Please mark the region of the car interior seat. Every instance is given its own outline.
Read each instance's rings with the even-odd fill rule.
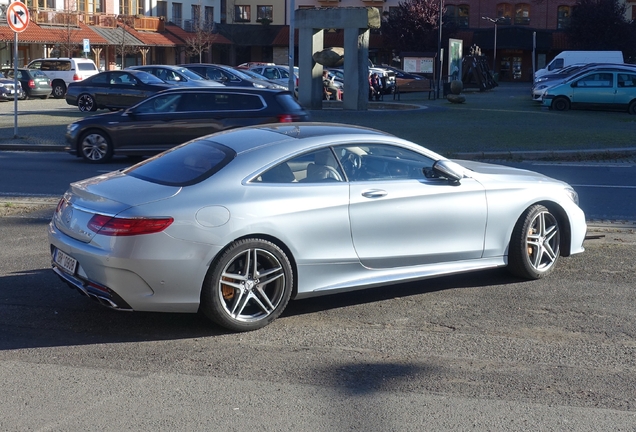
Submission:
[[[330,150],[323,150],[316,153],[314,162],[307,165],[307,176],[305,180],[307,182],[334,181],[344,181],[339,171],[338,164],[333,154]]]

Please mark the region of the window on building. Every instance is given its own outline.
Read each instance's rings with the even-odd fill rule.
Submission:
[[[257,8],[257,22],[261,22],[265,21],[271,23],[273,20],[273,6],[269,5],[258,5]]]
[[[565,29],[569,25],[571,18],[571,10],[570,6],[559,6],[557,9],[557,29]]]
[[[120,10],[122,15],[144,15],[144,4],[143,0],[122,0],[120,3]],[[86,0],[89,1],[91,0]]]
[[[194,28],[199,28],[199,27],[201,20],[201,5],[197,4],[193,4],[192,6],[191,4],[191,12],[192,24]]]
[[[102,13],[105,9],[103,4],[103,0],[81,0],[77,2],[78,11],[89,14]],[[39,0],[39,6],[43,3],[48,4],[48,8],[54,7],[54,2],[51,0]]]
[[[157,3],[157,16],[167,18],[168,14],[167,10],[168,8],[167,1],[162,0],[158,0]]]
[[[459,28],[469,28],[469,5],[447,5],[444,15],[443,20],[448,23],[452,23]]]
[[[208,29],[212,29],[214,21],[214,8],[210,6],[205,6],[205,10],[204,11],[205,15],[204,20],[205,18],[205,28]]]
[[[237,22],[250,22],[251,18],[251,6],[249,5],[235,5],[235,14],[234,12],[235,17],[234,21]]]
[[[530,5],[525,3],[515,4],[515,25],[530,25]]]
[[[172,6],[172,17],[171,21],[175,24],[180,27],[182,27],[183,23],[182,10],[182,3],[173,3]]]
[[[512,16],[512,5],[508,3],[501,3],[497,5],[497,18],[503,18],[499,22],[499,24],[506,25],[510,25]]]

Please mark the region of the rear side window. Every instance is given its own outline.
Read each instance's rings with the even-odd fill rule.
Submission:
[[[45,74],[39,70],[33,70],[32,69],[31,74],[34,78],[47,78],[46,74]]]
[[[77,70],[84,71],[95,71],[97,70],[95,65],[93,63],[85,62],[79,62],[81,63],[77,63]]]
[[[123,171],[127,175],[154,183],[170,186],[187,186],[196,184],[210,177],[229,163],[237,155],[231,149],[210,141],[195,141],[165,152]]]

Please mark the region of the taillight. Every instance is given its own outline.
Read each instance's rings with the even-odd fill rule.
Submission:
[[[28,87],[31,88],[35,88],[35,84],[34,79],[33,81],[32,79],[28,81]]]
[[[76,73],[73,75],[73,80],[75,81],[79,81],[83,79]]]
[[[157,233],[163,231],[175,220],[171,217],[159,218],[120,218],[96,214],[91,219],[88,224],[88,228],[92,231],[101,235],[112,236],[128,236]]]
[[[282,115],[278,115],[278,122],[283,123],[295,122],[294,121],[294,116],[290,114],[280,114]]]

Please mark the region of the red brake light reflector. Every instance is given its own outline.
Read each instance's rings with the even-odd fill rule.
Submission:
[[[78,75],[75,73],[73,76],[73,80],[75,81],[79,81],[83,79]]]
[[[96,214],[91,219],[88,224],[88,228],[92,231],[101,235],[112,236],[128,236],[157,233],[163,231],[175,220],[171,217],[159,218],[120,218]]]
[[[293,122],[294,120],[294,119],[293,115],[287,114],[280,114],[282,115],[278,115],[278,120],[280,123],[284,123]]]

